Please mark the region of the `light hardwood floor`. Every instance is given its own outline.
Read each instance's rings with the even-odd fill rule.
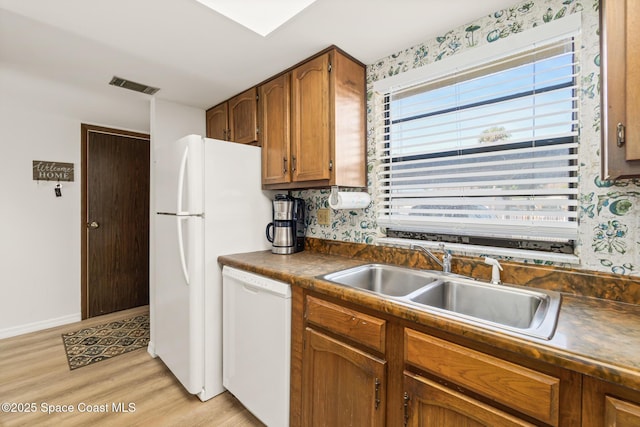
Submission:
[[[264,426],[230,394],[226,392],[206,402],[202,402],[196,397],[187,393],[163,363],[158,359],[153,359],[144,348],[71,371],[70,372],[60,334],[148,312],[148,307],[140,307],[38,332],[0,340],[0,404],[4,405],[0,411],[0,426],[205,426]],[[14,413],[6,411],[6,403],[15,404],[12,409],[24,409],[27,404],[36,411],[29,413]],[[50,405],[68,405],[74,412],[62,413],[63,406],[53,407],[55,413],[47,414],[45,410]],[[116,411],[117,407],[131,408],[133,412]],[[109,412],[86,412],[93,408]]]

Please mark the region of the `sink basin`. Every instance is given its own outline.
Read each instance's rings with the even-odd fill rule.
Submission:
[[[439,278],[439,274],[429,272],[394,266],[381,264],[369,264],[352,268],[320,276],[320,278],[343,285],[361,289],[388,296],[404,296],[424,287],[428,284],[434,282]]]
[[[556,292],[516,286],[496,285],[460,276],[434,271],[425,271],[380,264],[369,264],[324,275],[318,278],[385,296],[418,309],[447,316],[492,329],[504,330],[543,339],[550,339],[554,334],[561,302],[561,295]]]
[[[410,302],[431,307],[475,320],[511,329],[527,334],[549,339],[554,333],[560,302],[560,294],[555,292],[531,290],[523,288],[477,282],[472,280],[458,279],[454,280],[444,280],[431,286],[425,287],[410,297]]]

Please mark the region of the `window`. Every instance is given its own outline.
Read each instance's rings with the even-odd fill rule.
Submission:
[[[532,46],[496,60],[384,92],[384,136],[377,149],[380,162],[378,173],[378,224],[391,230],[425,233],[447,241],[446,236],[466,236],[464,241],[478,237],[485,244],[491,238],[491,245],[502,246],[501,242],[525,241],[547,242],[550,250],[577,239],[578,150],[578,116],[577,61],[572,36],[542,45]]]

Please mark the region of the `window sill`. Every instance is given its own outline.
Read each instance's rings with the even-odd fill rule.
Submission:
[[[445,248],[454,254],[474,256],[483,256],[487,255],[510,259],[515,261],[530,262],[542,261],[543,262],[552,262],[555,264],[580,264],[579,257],[575,255],[526,250],[501,248],[486,246],[458,244],[456,243],[445,243]],[[408,239],[380,237],[376,240],[376,244],[383,246],[387,246],[408,247],[412,244],[423,246],[428,249],[433,249],[438,250],[440,242]]]

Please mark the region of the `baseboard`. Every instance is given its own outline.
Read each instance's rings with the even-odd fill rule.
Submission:
[[[80,321],[81,319],[81,313],[78,313],[70,315],[64,316],[57,318],[44,320],[8,328],[0,329],[0,339],[7,338],[54,327]]]

